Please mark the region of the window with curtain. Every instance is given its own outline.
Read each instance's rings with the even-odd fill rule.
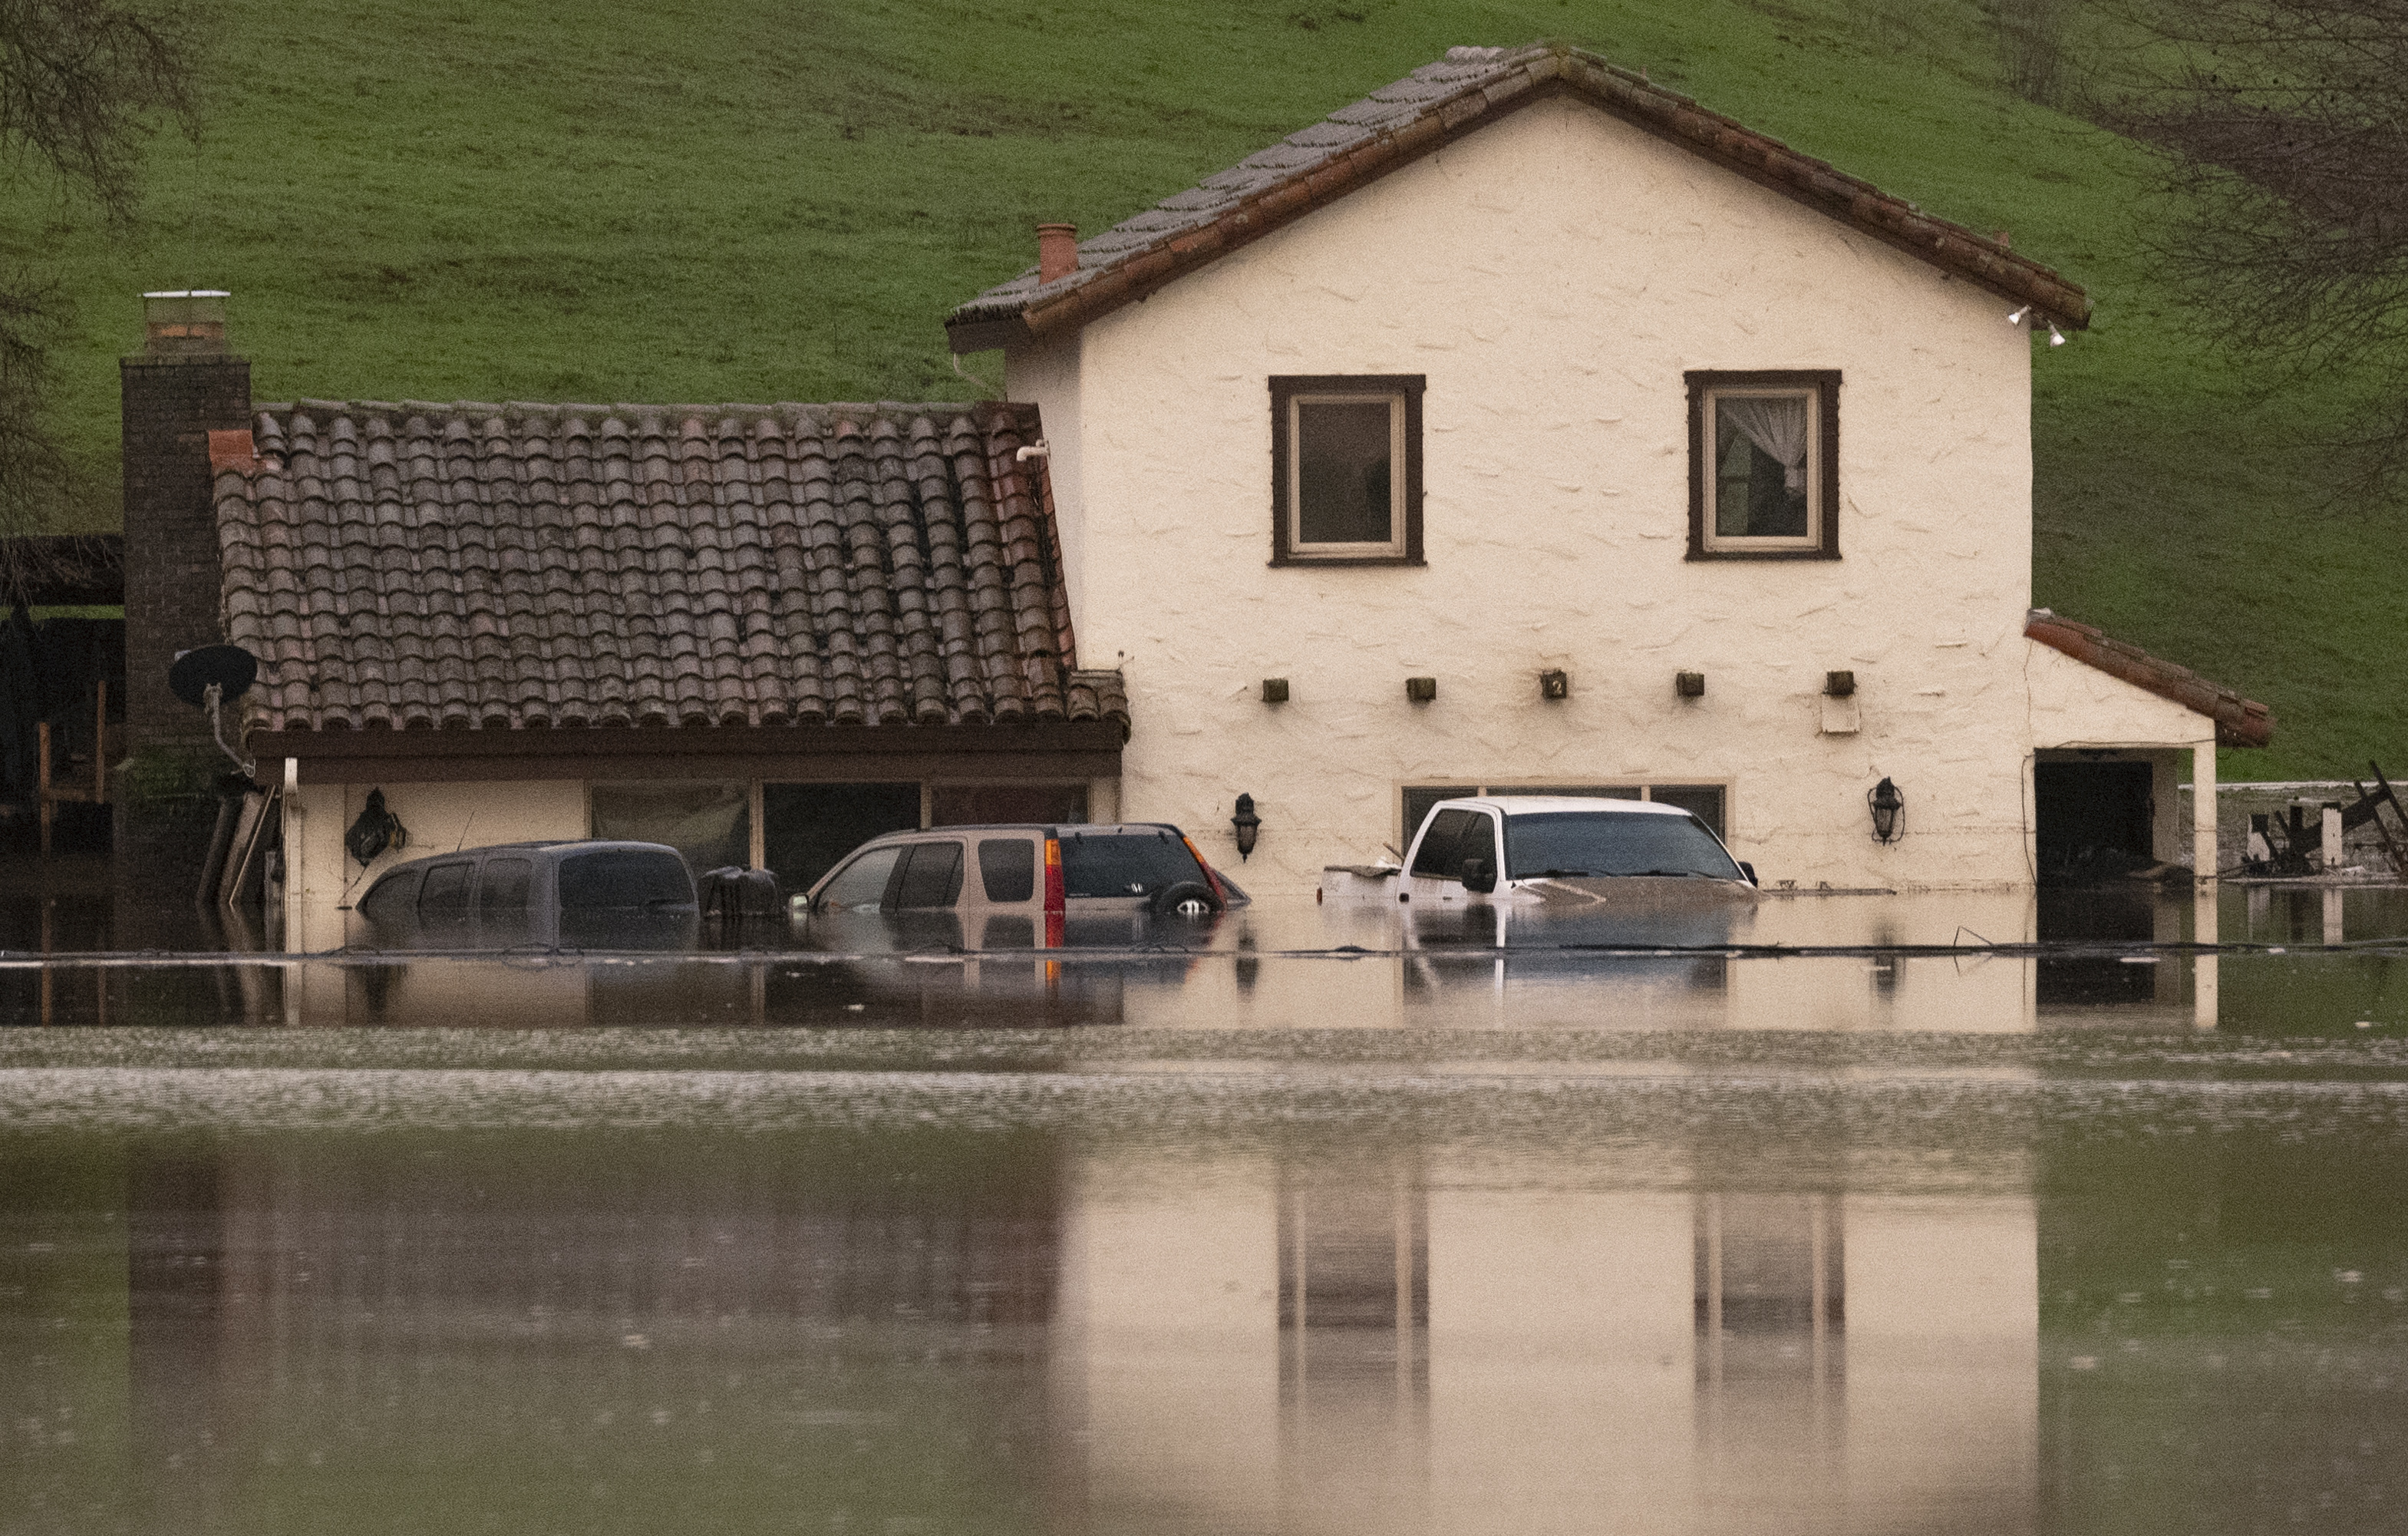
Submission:
[[[1690,373],[1692,452],[1691,558],[1837,557],[1837,373]]]

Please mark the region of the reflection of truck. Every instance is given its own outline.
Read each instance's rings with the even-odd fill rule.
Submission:
[[[1693,813],[1671,805],[1605,798],[1501,796],[1443,800],[1430,809],[1400,866],[1333,866],[1325,870],[1321,898],[1345,900],[1541,902],[1584,908],[1753,902],[1757,893],[1753,868],[1733,859],[1718,837]]]

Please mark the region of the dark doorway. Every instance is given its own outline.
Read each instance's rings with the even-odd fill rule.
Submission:
[[[2145,762],[2042,762],[2034,767],[2039,876],[2044,881],[2120,876],[2153,862],[2152,766]]]
[[[1084,824],[1087,820],[1087,787],[1083,784],[1039,784],[1032,785],[937,785],[932,791],[932,825],[1021,824]]]
[[[853,849],[879,834],[920,827],[921,790],[917,782],[898,783],[771,783],[763,785],[764,860],[788,894],[804,892]]]

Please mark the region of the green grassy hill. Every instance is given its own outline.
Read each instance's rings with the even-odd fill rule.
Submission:
[[[2039,542],[2035,598],[2270,701],[2282,723],[2274,749],[2225,754],[2226,776],[2273,779],[2354,772],[2372,754],[2408,769],[2408,709],[2390,683],[2403,526],[2396,508],[2333,510],[2333,474],[2305,449],[2333,401],[2252,402],[2236,366],[2200,352],[2139,260],[2143,150],[2007,92],[1992,0],[1227,0],[1208,8],[1112,0],[972,4],[885,0],[782,7],[704,0],[680,7],[606,5],[575,12],[519,0],[362,7],[319,0],[215,0],[202,142],[159,141],[143,226],[132,237],[63,237],[39,205],[0,215],[21,251],[63,254],[81,312],[59,409],[82,483],[60,528],[116,525],[116,356],[138,344],[141,289],[227,286],[259,397],[730,400],[959,397],[938,322],[953,303],[1025,264],[1040,217],[1102,227],[1460,43],[1556,37],[1591,47],[1945,216],[1992,230],[2088,286],[2099,305],[2095,329],[2035,358]]]

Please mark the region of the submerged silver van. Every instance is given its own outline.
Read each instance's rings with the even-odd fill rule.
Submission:
[[[886,834],[860,846],[811,888],[802,902],[811,919],[826,922],[876,915],[913,930],[894,935],[900,941],[1001,948],[1066,942],[1066,925],[1095,919],[1195,918],[1248,902],[1247,894],[1209,864],[1178,827],[1166,824],[1064,825],[955,825]]]
[[[577,840],[510,843],[422,857],[386,869],[355,906],[362,941],[374,948],[411,950],[494,950],[519,947],[676,950],[695,945],[699,915],[695,884],[681,855],[666,845],[625,841]]]

